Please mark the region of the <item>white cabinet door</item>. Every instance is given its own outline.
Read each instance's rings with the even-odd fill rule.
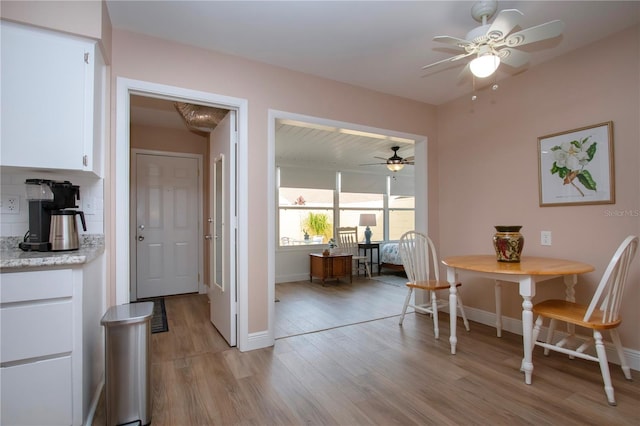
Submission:
[[[32,304],[20,304],[0,309],[1,336],[0,361],[3,363],[64,353],[71,353],[73,346],[73,308],[71,298],[46,301]]]
[[[96,90],[100,93],[100,89],[94,85],[96,67],[102,64],[95,42],[54,32],[3,21],[1,25],[1,84],[2,96],[1,161],[3,166],[29,167],[71,170],[94,170],[98,165],[93,165],[94,121],[94,97]],[[95,123],[101,128],[101,123]]]
[[[3,425],[72,425],[72,407],[71,403],[72,391],[71,356],[57,358],[9,367],[0,368],[1,397],[0,402],[0,416]]]

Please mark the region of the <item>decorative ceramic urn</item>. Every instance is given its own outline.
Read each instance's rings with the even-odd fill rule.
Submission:
[[[520,259],[524,243],[524,237],[519,232],[522,226],[495,226],[496,232],[493,237],[493,242],[498,262],[520,262]]]

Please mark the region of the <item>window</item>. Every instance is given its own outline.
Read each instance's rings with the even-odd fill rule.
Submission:
[[[414,219],[415,203],[413,193],[413,179],[405,177],[403,181],[383,175],[346,172],[319,171],[290,167],[279,167],[278,172],[278,228],[279,246],[296,246],[314,244],[327,244],[336,227],[357,226],[359,239],[363,240],[365,227],[359,225],[360,214],[367,213],[376,215],[376,225],[370,227],[373,235],[372,241],[397,240],[405,232],[414,228]],[[390,190],[396,194],[389,195]]]
[[[279,188],[279,214],[280,246],[310,244],[326,244],[333,235],[333,190],[302,188]]]

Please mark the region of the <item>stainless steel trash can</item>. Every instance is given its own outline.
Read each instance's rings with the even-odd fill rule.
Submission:
[[[105,394],[107,426],[112,426],[131,423],[138,423],[142,425],[148,425],[151,421],[151,386],[150,367],[151,345],[151,320],[153,313],[154,302],[142,302],[115,306],[110,308],[102,318],[101,323],[105,328]]]

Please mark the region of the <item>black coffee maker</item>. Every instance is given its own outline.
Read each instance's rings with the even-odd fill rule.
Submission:
[[[76,201],[80,199],[79,186],[71,184],[69,181],[56,181],[41,179],[26,179],[27,198],[29,206],[29,229],[25,235],[24,241],[19,244],[20,248],[25,251],[40,251],[42,252],[51,251],[50,235],[51,219],[51,212],[67,208],[76,208]]]

